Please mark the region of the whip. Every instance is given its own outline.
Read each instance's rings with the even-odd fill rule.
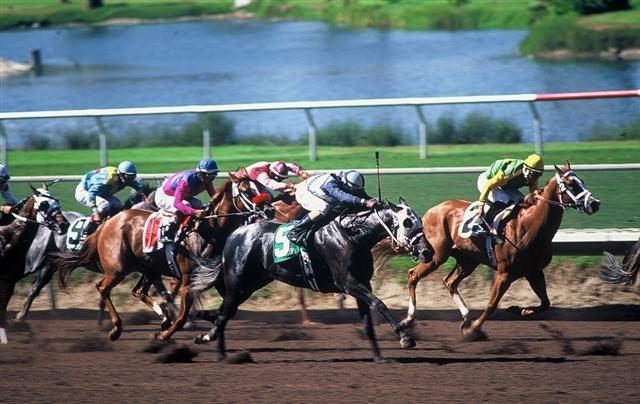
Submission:
[[[382,202],[381,192],[380,175],[379,156],[379,152],[375,151],[376,170],[377,174],[377,180],[378,200]]]

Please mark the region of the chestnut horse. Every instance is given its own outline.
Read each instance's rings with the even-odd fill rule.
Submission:
[[[0,343],[6,343],[6,309],[14,291],[15,285],[24,275],[24,270],[27,259],[27,252],[40,227],[45,226],[59,234],[64,234],[70,224],[61,211],[59,203],[48,190],[47,185],[43,183],[42,189],[31,187],[32,195],[22,200],[12,208],[13,220],[8,224],[0,227],[0,237],[3,241],[0,245]]]
[[[190,290],[190,276],[194,267],[207,268],[216,266],[204,257],[210,254],[219,254],[229,234],[237,228],[250,221],[252,217],[260,215],[262,206],[270,199],[261,197],[255,184],[249,179],[239,179],[231,174],[231,178],[217,190],[217,195],[207,208],[208,220],[192,220],[188,223],[193,224],[196,231],[186,236],[182,244],[176,246],[175,261],[181,273],[180,295],[181,301],[179,313],[173,325],[165,306],[154,301],[147,293],[152,282],[158,279],[161,275],[172,276],[164,250],[143,253],[143,237],[144,224],[152,212],[147,210],[132,209],[123,211],[105,222],[88,238],[81,250],[76,253],[59,253],[53,264],[58,268],[60,280],[63,287],[67,285],[71,273],[76,267],[83,266],[98,259],[105,276],[97,282],[96,286],[108,309],[113,326],[109,334],[111,340],[117,340],[122,333],[122,323],[110,297],[111,290],[117,285],[130,273],[139,272],[144,274],[133,290],[133,295],[149,306],[162,317],[163,322],[161,326],[164,331],[156,337],[161,340],[165,340],[184,325],[193,301],[193,295]],[[260,205],[256,204],[253,200],[260,200]]]
[[[460,200],[448,200],[428,209],[423,218],[423,229],[435,252],[431,262],[419,264],[408,271],[409,310],[402,324],[409,325],[414,321],[416,312],[416,286],[421,279],[433,272],[451,257],[456,259],[455,268],[443,280],[445,288],[449,291],[463,318],[461,330],[465,338],[472,339],[486,337],[480,328],[489,315],[496,309],[499,302],[513,281],[522,277],[526,278],[531,288],[541,301],[540,306],[527,308],[513,307],[509,310],[523,317],[544,311],[550,307],[543,270],[552,259],[552,241],[561,223],[565,208],[571,207],[589,215],[599,211],[600,201],[591,195],[567,161],[562,169],[555,166],[555,174],[542,189],[528,195],[504,226],[501,236],[505,242],[494,246],[495,264],[490,261],[485,246],[485,237],[462,238],[458,231],[463,220],[463,214],[471,202]],[[471,322],[468,317],[469,311],[458,291],[459,283],[471,274],[479,264],[487,265],[497,272],[491,289],[486,307],[479,317]],[[383,259],[385,255],[397,255],[395,251],[384,245],[379,245],[374,254]]]

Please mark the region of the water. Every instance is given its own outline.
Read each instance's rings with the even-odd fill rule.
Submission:
[[[64,28],[0,32],[0,57],[24,61],[31,49],[41,49],[46,73],[40,77],[25,75],[0,79],[0,110],[5,111],[140,107],[292,101],[481,95],[618,90],[640,88],[640,62],[581,61],[577,62],[540,62],[517,56],[516,47],[526,34],[522,31],[409,32],[389,30],[353,30],[312,22],[276,22],[245,20],[217,20],[179,23]],[[614,126],[638,117],[640,98],[539,103],[544,141],[574,141],[596,124]],[[227,114],[235,122],[237,135],[272,134],[294,138],[306,132],[307,122],[302,110]],[[319,127],[340,120],[351,119],[365,124],[390,123],[416,133],[418,119],[412,107],[315,110],[313,114]],[[450,115],[462,120],[472,110],[511,120],[522,128],[525,141],[532,142],[531,113],[526,104],[424,106],[426,117],[432,125],[439,116]],[[57,136],[66,131],[81,129],[98,132],[93,119],[52,119],[33,121],[4,121],[11,146],[20,144],[24,136],[33,133]],[[130,127],[148,127],[154,125],[179,125],[195,119],[194,115],[109,118],[104,121],[113,134],[123,134]]]

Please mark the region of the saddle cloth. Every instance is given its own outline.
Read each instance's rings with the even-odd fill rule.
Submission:
[[[461,238],[469,238],[472,234],[469,224],[473,220],[475,216],[479,206],[479,202],[475,201],[467,207],[464,213],[463,218],[458,230],[458,233]]]
[[[143,233],[143,253],[149,253],[163,248],[164,244],[161,240],[163,234],[172,218],[170,214],[162,211],[158,211],[151,214],[145,222]]]
[[[85,228],[89,225],[90,221],[90,217],[80,217],[76,219],[71,223],[67,232],[66,241],[66,246],[68,250],[73,251],[79,251],[86,240],[86,236],[84,236]]]
[[[295,223],[286,223],[278,227],[274,235],[273,252],[274,263],[281,263],[294,258],[299,258],[305,281],[305,282],[310,289],[316,291],[320,291],[316,279],[315,272],[312,266],[311,259],[308,253],[300,246],[290,241],[287,236],[290,230],[294,227]]]

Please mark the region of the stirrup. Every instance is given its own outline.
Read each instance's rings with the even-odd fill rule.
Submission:
[[[482,236],[486,236],[490,234],[490,232],[483,226],[479,224],[476,224],[472,226],[470,230],[475,235]]]

